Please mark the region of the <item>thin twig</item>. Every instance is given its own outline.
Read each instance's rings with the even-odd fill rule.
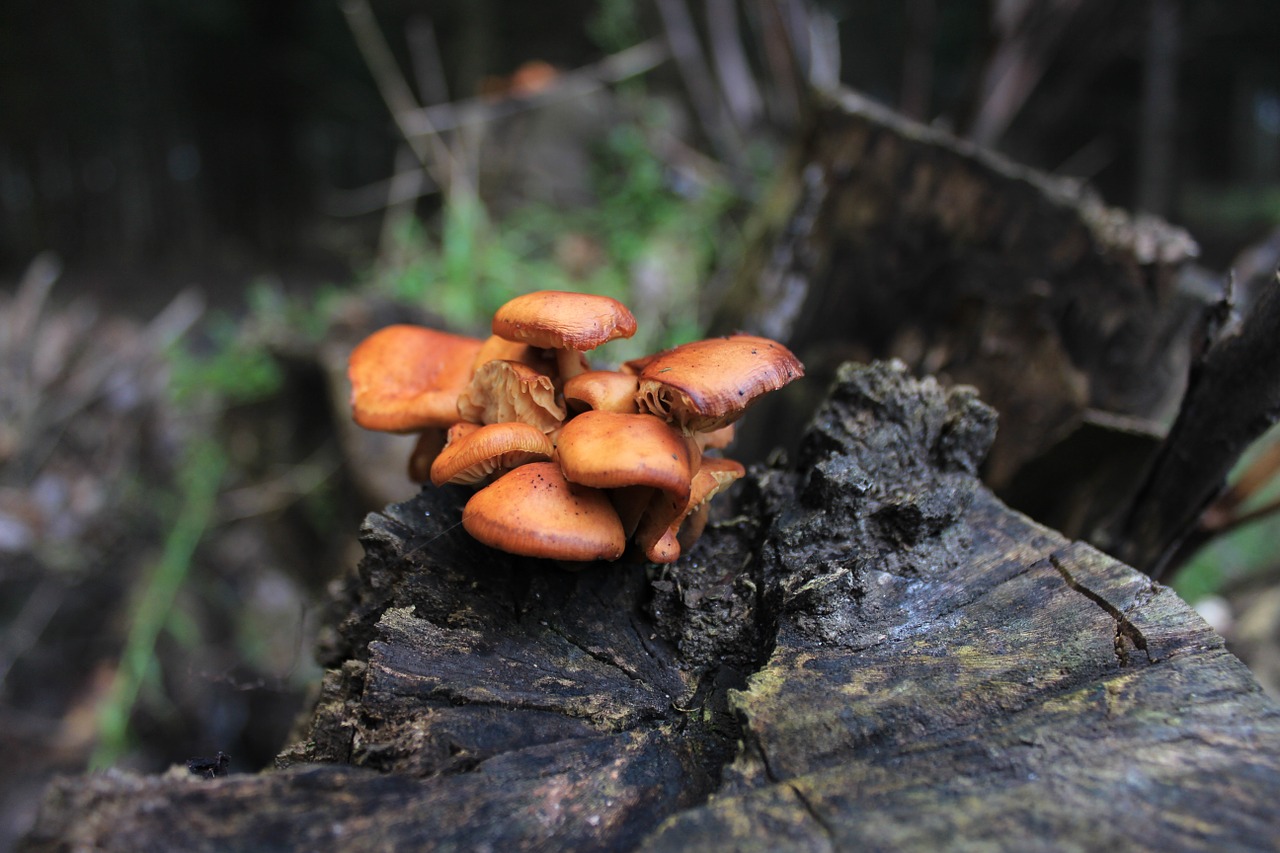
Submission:
[[[741,164],[741,140],[739,132],[730,119],[719,93],[712,83],[713,77],[706,61],[696,28],[684,0],[656,0],[656,5],[674,58],[694,110],[695,116],[713,147],[724,161],[733,165]]]
[[[27,598],[18,613],[11,621],[0,641],[0,687],[4,684],[13,665],[31,648],[38,642],[45,629],[63,602],[67,584],[60,577],[46,576],[35,588]]]
[[[410,57],[421,100],[425,105],[446,104],[451,101],[433,23],[427,16],[418,15],[411,18],[406,27],[405,35],[410,48]]]
[[[470,126],[482,125],[543,107],[549,104],[574,99],[600,90],[607,86],[641,75],[659,66],[671,56],[662,40],[654,39],[616,53],[596,63],[560,74],[548,88],[541,92],[520,98],[507,98],[496,102],[489,98],[473,98],[423,108],[403,117],[408,133],[416,135],[443,133]]]
[[[711,58],[714,63],[721,89],[730,112],[739,127],[747,128],[756,124],[763,110],[763,101],[743,48],[743,41],[738,22],[738,4],[733,0],[707,0],[706,5]]]
[[[219,498],[219,508],[214,521],[220,524],[261,516],[284,509],[317,489],[339,471],[340,463],[331,458],[326,464],[324,458],[333,448],[323,445],[308,458],[290,467],[280,475],[266,481],[261,481],[222,493]]]
[[[429,121],[420,118],[418,127],[412,130],[406,123],[406,116],[423,113],[395,60],[394,56],[366,0],[345,0],[342,8],[357,45],[400,132],[419,161],[439,186],[455,191],[468,191],[470,187],[452,152]],[[457,182],[467,182],[461,187]]]

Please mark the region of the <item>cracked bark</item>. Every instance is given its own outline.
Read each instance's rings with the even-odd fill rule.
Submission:
[[[973,393],[911,378],[899,364],[843,367],[790,465],[754,468],[726,513],[683,560],[662,569],[605,564],[575,573],[484,549],[455,527],[464,492],[435,489],[369,518],[363,531],[367,557],[335,594],[336,627],[323,652],[330,671],[308,726],[274,771],[202,781],[184,774],[153,777],[111,774],[63,780],[53,788],[26,849],[344,850],[427,849],[687,850],[1026,848],[1028,837],[1059,847],[1182,850],[1274,847],[1274,804],[1280,792],[1280,712],[1204,623],[1167,589],[1097,551],[1010,512],[974,476],[995,421]]]
[[[1109,614],[1115,622],[1115,637],[1116,653],[1122,667],[1128,665],[1128,655],[1122,641],[1128,639],[1138,649],[1145,653],[1149,662],[1154,663],[1159,660],[1151,656],[1145,637],[1133,624],[1126,615],[1096,592],[1083,585],[1070,573],[1057,554],[1049,554],[1049,562],[1059,573],[1070,588],[1078,592],[1096,604]]]

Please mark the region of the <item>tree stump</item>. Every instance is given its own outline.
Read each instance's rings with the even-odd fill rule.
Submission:
[[[984,478],[1008,503],[1073,536],[1088,536],[1119,509],[1134,488],[1182,394],[1196,323],[1221,286],[1192,264],[1199,250],[1187,232],[1155,218],[1110,207],[1084,183],[1041,173],[929,126],[912,121],[854,92],[843,91],[818,99],[796,156],[778,178],[773,195],[759,208],[746,255],[715,306],[714,332],[745,330],[790,342],[811,377],[829,378],[843,361],[900,358],[918,373],[972,386],[1001,413],[1001,428],[984,468]],[[740,435],[739,446],[760,457],[778,441],[796,437],[818,402],[823,382],[798,383],[764,401]]]
[[[578,572],[486,549],[457,527],[464,492],[431,489],[368,519],[363,530],[367,557],[334,595],[336,624],[323,652],[329,671],[305,731],[273,770],[205,780],[179,771],[149,778],[116,773],[60,780],[52,789],[26,850],[805,849],[1108,849],[1210,850],[1275,848],[1280,842],[1280,711],[1210,629],[1167,588],[1004,507],[975,475],[995,431],[995,415],[969,390],[911,378],[902,364],[846,365],[801,441],[794,463],[755,468],[695,548],[671,567],[599,563]]]

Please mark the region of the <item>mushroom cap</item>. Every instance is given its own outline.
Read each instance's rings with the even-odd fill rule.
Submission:
[[[610,340],[630,337],[636,332],[636,319],[619,300],[606,296],[546,290],[529,293],[510,300],[497,310],[492,321],[492,332],[505,339],[550,349],[590,350]]]
[[[354,419],[363,428],[391,432],[413,432],[432,427],[446,427],[457,420],[457,397],[471,379],[473,361],[483,341],[413,325],[401,324],[386,327],[370,335],[354,348],[348,360],[348,375],[352,388],[350,400]]]
[[[728,458],[707,456],[702,459],[702,463],[691,484],[689,500],[685,515],[705,504],[745,475],[745,467],[739,462]]]
[[[622,413],[639,413],[636,397],[638,386],[638,376],[616,371],[590,370],[572,377],[564,383],[563,394],[567,407],[578,411],[593,410]]]
[[[677,507],[663,495],[656,495],[651,501],[635,532],[636,542],[650,561],[658,563],[671,563],[680,556],[682,548],[692,544],[697,536],[690,538],[687,545],[678,538],[680,527],[687,518],[707,505],[712,498],[726,489],[745,474],[745,468],[738,461],[717,457],[704,457],[698,470],[692,479],[688,499]]]
[[[408,477],[411,482],[423,484],[430,480],[430,467],[443,449],[452,433],[452,427],[447,434],[443,428],[433,427],[425,430],[420,433],[408,460],[407,469]]]
[[[555,361],[553,354],[529,344],[511,341],[496,335],[492,335],[485,340],[476,356],[474,367],[477,370],[489,361],[502,360],[520,362],[540,372],[549,374],[555,370]]]
[[[743,334],[686,343],[658,354],[641,370],[638,397],[640,409],[680,423],[695,431],[702,432],[717,429],[735,421],[749,405],[765,393],[778,389],[803,375],[803,365],[785,346],[766,338]]]
[[[530,462],[550,460],[555,450],[550,438],[537,427],[517,421],[479,426],[466,424],[474,428],[459,433],[456,437],[453,428],[450,432],[450,440],[436,458],[430,469],[430,481],[437,486],[445,483],[472,484],[480,482],[495,472],[512,469]]]
[[[522,363],[512,361],[496,360],[482,365],[462,392],[457,397],[455,416],[474,423],[491,424],[516,421],[533,425],[545,433],[551,433],[560,427],[565,417],[565,410],[555,401],[555,388],[551,378]]]
[[[736,436],[736,422],[732,422],[724,426],[705,432],[695,433],[695,439],[699,447],[705,450],[726,448],[731,444]]]
[[[520,467],[504,475],[472,496],[464,508],[462,522],[469,534],[486,545],[517,555],[572,561],[615,560],[624,552],[625,538],[621,523],[605,492],[568,482],[555,462],[534,462]]]
[[[687,498],[692,478],[689,445],[681,433],[663,420],[647,414],[627,414],[588,410],[566,422],[558,440],[558,460],[568,481],[598,488],[620,488],[630,486],[647,486],[661,490],[682,506]]]

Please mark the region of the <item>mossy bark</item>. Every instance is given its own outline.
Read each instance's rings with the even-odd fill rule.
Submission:
[[[1069,541],[1003,506],[975,476],[994,431],[994,414],[970,392],[910,378],[902,365],[844,366],[790,464],[756,468],[692,552],[672,566],[592,565],[577,572],[484,549],[456,526],[463,493],[435,489],[369,518],[363,532],[368,555],[333,598],[339,621],[324,650],[329,676],[305,731],[272,771],[205,780],[178,773],[157,777],[114,774],[64,780],[55,785],[25,849],[345,850],[434,849],[1106,849],[1214,850],[1275,848],[1280,775],[1280,712],[1207,626],[1167,589],[1085,545]]]

